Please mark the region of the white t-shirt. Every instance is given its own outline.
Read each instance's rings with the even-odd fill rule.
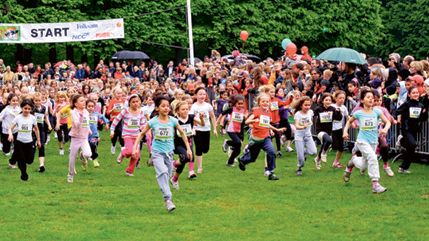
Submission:
[[[297,130],[297,132],[311,132],[311,127],[313,123],[313,119],[314,113],[311,109],[309,110],[308,110],[306,114],[304,114],[300,111],[297,112],[294,117],[295,121],[299,121],[297,122],[301,125],[307,124],[308,126],[308,127],[302,130]]]
[[[35,116],[30,114],[26,117],[25,117],[21,114],[17,115],[12,122],[12,125],[16,124],[18,131],[17,140],[23,143],[29,143],[33,141],[32,135],[33,127],[37,125],[36,117]]]
[[[339,108],[342,114],[342,119],[340,121],[336,120],[333,120],[333,127],[332,129],[333,131],[343,129],[345,122],[346,119],[349,114],[348,110],[347,109],[344,105],[338,106],[335,104],[330,105],[335,108]]]
[[[210,112],[213,112],[213,107],[209,104],[205,102],[201,104],[200,104],[197,102],[193,104],[190,110],[190,114],[193,114],[197,117],[195,118],[199,118],[201,112],[202,113],[203,113],[204,122],[205,126],[195,125],[195,130],[200,131],[209,131],[211,130],[210,119]]]

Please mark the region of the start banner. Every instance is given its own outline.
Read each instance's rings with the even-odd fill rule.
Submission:
[[[66,42],[87,41],[124,38],[124,23],[122,18],[120,19],[101,20],[93,21],[58,23],[22,24],[0,24],[0,43],[43,43]]]

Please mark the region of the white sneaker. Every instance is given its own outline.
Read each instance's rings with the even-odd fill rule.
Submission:
[[[189,179],[193,179],[197,177],[197,176],[193,170],[191,171],[189,171],[188,179],[189,177]]]
[[[386,167],[388,168],[384,168],[384,170],[389,177],[393,177],[394,175],[394,173],[392,169],[390,168],[392,167]]]
[[[317,170],[320,170],[321,169],[321,165],[320,158],[319,158],[316,156],[314,160],[315,162],[315,166]]]
[[[132,173],[128,173],[130,172],[125,171],[125,174],[130,177],[133,177],[135,175]]]
[[[295,150],[289,146],[286,147],[287,152],[292,152]]]
[[[412,172],[407,169],[399,168],[398,171],[398,173],[405,174],[412,174],[410,173]]]
[[[197,173],[201,174],[202,172],[203,174],[203,169],[202,168],[198,168],[197,171]]]
[[[165,206],[168,212],[171,212],[175,210],[176,208],[176,207],[172,201],[168,199],[168,200],[165,201]]]
[[[373,193],[382,193],[388,190],[386,189],[388,188],[383,187],[382,185],[377,182],[377,183],[373,185],[372,189]]]
[[[74,177],[71,175],[67,175],[67,182],[69,183],[73,183],[74,179],[73,181]]]
[[[111,146],[111,154],[114,155],[116,150],[115,146]]]
[[[265,171],[264,172],[264,176],[267,177],[271,174],[271,172],[267,170]]]
[[[64,154],[64,149],[60,149],[59,151],[59,155],[63,156]]]
[[[172,186],[174,189],[179,190],[179,182],[177,181],[175,182],[172,177],[170,180],[170,181],[172,185]]]
[[[324,163],[328,162],[327,161],[327,153],[323,153],[322,151],[321,156],[321,161]]]
[[[11,152],[7,152],[9,153],[5,153],[5,156],[10,156],[11,154]]]
[[[226,153],[228,151],[228,147],[227,140],[224,140],[222,147],[223,152]]]
[[[57,133],[55,131],[54,133],[54,138],[57,139],[58,137]]]
[[[9,168],[14,169],[18,168],[17,167],[16,163],[15,165],[13,165],[9,163],[8,166],[9,164]]]

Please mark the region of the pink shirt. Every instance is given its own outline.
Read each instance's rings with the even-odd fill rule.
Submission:
[[[77,109],[72,109],[71,112],[72,126],[69,134],[71,137],[78,138],[87,139],[89,135],[90,130],[89,123],[89,112],[85,109],[84,109],[81,114]]]

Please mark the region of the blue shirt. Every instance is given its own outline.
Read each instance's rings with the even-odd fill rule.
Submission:
[[[90,129],[92,133],[88,138],[89,142],[90,141],[94,138],[98,138],[99,137],[99,133],[97,128],[98,126],[98,121],[101,120],[106,124],[109,124],[109,120],[102,115],[97,112],[94,112],[89,114],[89,123]]]
[[[364,142],[371,144],[377,144],[378,142],[378,126],[380,117],[382,113],[380,109],[374,108],[371,113],[366,113],[362,110],[357,110],[357,111],[353,113],[353,117],[357,119],[359,123],[359,132],[357,137],[357,141],[361,141]]]
[[[178,124],[178,120],[176,118],[169,116],[169,119],[167,123],[160,123],[158,116],[155,116],[148,122],[149,126],[153,131],[154,141],[153,139],[152,148],[153,150],[159,153],[165,153],[167,154],[173,152],[174,148],[174,137],[175,129]]]

